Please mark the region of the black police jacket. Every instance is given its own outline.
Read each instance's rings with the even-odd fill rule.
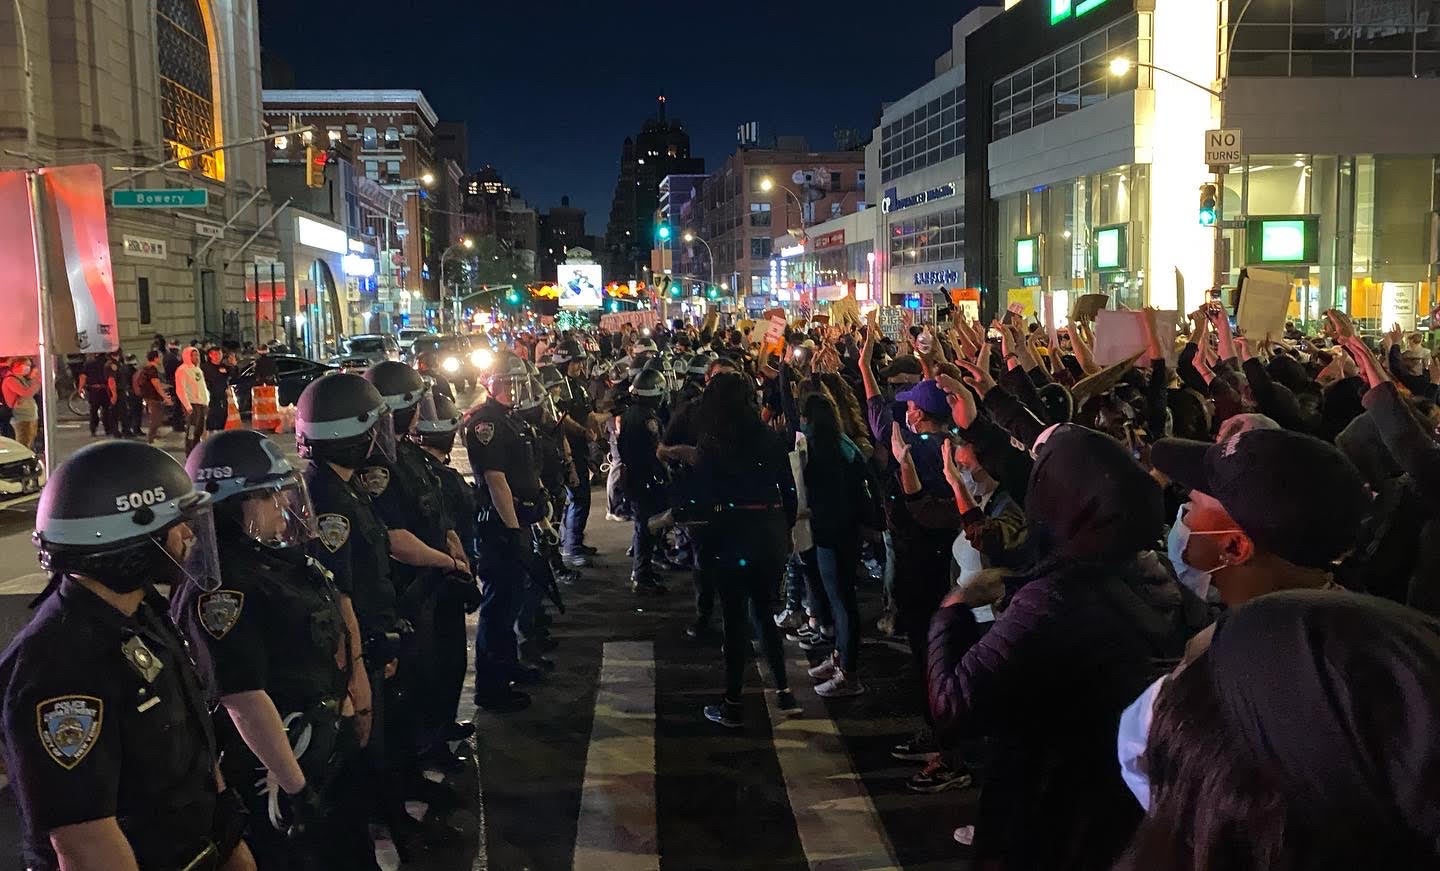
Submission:
[[[476,520],[477,509],[474,489],[455,468],[426,452],[425,458],[429,467],[440,480],[443,505],[448,517],[453,521],[455,530],[470,557],[474,560],[478,528]]]
[[[192,641],[208,651],[218,696],[261,690],[269,693],[282,717],[344,696],[347,674],[337,663],[337,652],[343,652],[344,626],[335,590],[327,572],[301,548],[268,548],[235,529],[219,535],[224,580],[220,589],[204,593],[191,583],[175,592],[177,621]]]
[[[24,849],[31,869],[58,868],[47,834],[53,828],[114,816],[131,845],[141,869],[184,867],[207,844],[216,813],[215,738],[201,683],[182,637],[168,617],[164,598],[152,589],[133,616],[124,614],[76,581],[64,579],[0,657],[0,737],[9,778],[24,818]]]
[[[647,486],[660,480],[663,468],[656,455],[663,424],[655,410],[641,403],[635,403],[622,415],[616,441],[616,447],[621,461],[625,464],[627,487]]]
[[[516,512],[522,524],[538,521],[543,514],[546,495],[539,477],[540,459],[537,447],[538,436],[533,428],[505,406],[490,398],[467,419],[464,429],[465,445],[475,479],[477,503],[483,515],[492,505],[489,489],[484,479],[485,471],[504,472],[515,503]]]
[[[376,516],[389,529],[406,529],[431,548],[447,552],[447,532],[455,528],[444,511],[439,480],[429,467],[423,450],[411,441],[404,440],[398,443],[394,461],[365,467],[357,471],[355,480],[370,497]],[[392,576],[397,590],[403,592],[424,570],[397,562],[392,569]]]
[[[368,495],[360,490],[356,480],[344,481],[327,463],[311,461],[305,468],[304,475],[316,514],[317,536],[309,551],[332,575],[338,592],[350,597],[363,636],[389,632],[397,622],[396,590],[390,574],[391,564],[387,529],[375,514]]]

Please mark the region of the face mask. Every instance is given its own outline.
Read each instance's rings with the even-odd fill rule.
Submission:
[[[1184,558],[1184,554],[1192,535],[1201,535],[1224,534],[1240,530],[1233,529],[1196,532],[1190,529],[1185,520],[1187,506],[1182,505],[1170,530],[1167,540],[1167,553],[1181,583],[1203,600],[1207,600],[1214,573],[1229,566],[1223,563],[1207,570],[1202,570],[1189,565]]]

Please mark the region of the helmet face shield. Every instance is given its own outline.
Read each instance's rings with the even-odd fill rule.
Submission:
[[[208,498],[201,498],[181,506],[181,521],[157,537],[156,546],[160,547],[176,562],[183,574],[183,578],[207,592],[212,592],[220,588],[222,581],[221,564],[212,503]],[[176,543],[181,549],[178,556],[172,548]]]
[[[271,547],[299,547],[305,545],[316,536],[314,510],[303,478],[297,477],[280,482],[277,486],[257,489],[244,494],[241,504],[240,523],[245,534],[259,543]]]
[[[371,442],[368,457],[372,459],[382,459],[386,462],[393,462],[396,456],[397,437],[395,432],[392,412],[387,407],[378,410],[378,419],[370,430]]]

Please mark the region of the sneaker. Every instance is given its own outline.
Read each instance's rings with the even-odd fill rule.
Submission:
[[[811,679],[818,682],[828,681],[837,671],[838,665],[836,657],[833,653],[832,655],[808,670],[808,674]]]
[[[896,628],[896,620],[894,611],[886,610],[878,619],[876,624],[877,630],[881,636],[888,637],[893,637],[897,635]]]
[[[833,633],[827,634],[822,627],[800,636],[799,641],[799,645],[800,649],[808,651],[821,647],[828,646],[833,644]]]
[[[956,828],[953,833],[953,837],[956,843],[967,847],[973,845],[975,836],[975,825],[967,825]]]
[[[705,718],[710,721],[731,729],[737,729],[743,727],[743,709],[739,703],[725,700],[718,704],[706,706],[703,711]]]
[[[894,746],[890,754],[892,758],[904,761],[928,761],[938,750],[932,736],[926,731],[917,734],[910,739]]]
[[[817,695],[827,698],[835,698],[856,696],[865,693],[865,688],[859,681],[848,676],[844,670],[837,667],[833,670],[833,676],[828,680],[818,685],[814,688]]]
[[[617,522],[628,523],[632,522],[632,518],[607,512],[606,517],[607,520]]]
[[[777,697],[776,706],[779,711],[786,716],[793,717],[801,715],[803,711],[793,693],[787,690],[777,692]]]
[[[633,593],[640,595],[660,595],[667,592],[666,588],[655,580],[651,578],[637,578],[632,580],[631,588]]]
[[[922,770],[907,780],[907,787],[914,792],[925,793],[934,793],[968,787],[973,780],[969,772],[952,769],[937,757],[926,765]]]
[[[774,620],[777,627],[783,630],[798,629],[805,624],[805,617],[803,612],[788,607],[780,613],[774,616]]]
[[[565,567],[573,569],[583,568],[590,565],[590,561],[584,554],[576,553],[571,553],[567,554],[562,554],[562,561]]]

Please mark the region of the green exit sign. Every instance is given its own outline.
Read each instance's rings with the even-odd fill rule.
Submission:
[[[1104,4],[1108,0],[1050,0],[1050,18],[1052,26],[1073,16],[1078,17],[1083,15]]]
[[[112,206],[116,208],[204,208],[208,206],[208,189],[153,189],[119,190],[112,191]]]

